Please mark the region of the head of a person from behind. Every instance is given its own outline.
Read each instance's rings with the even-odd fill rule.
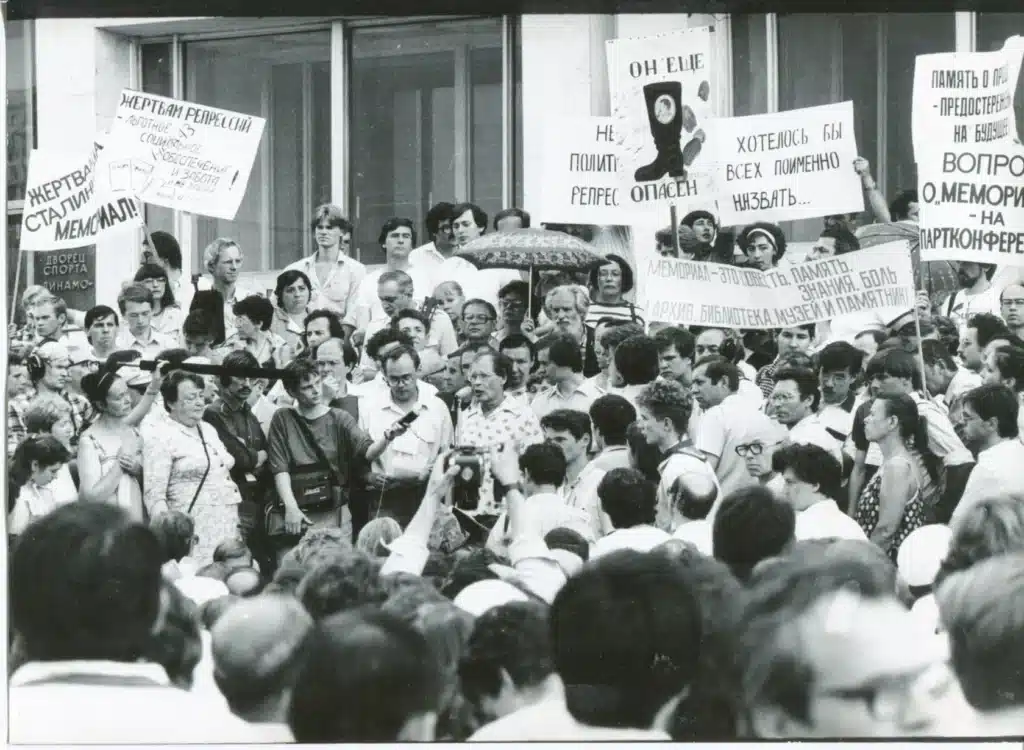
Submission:
[[[864,359],[862,351],[847,341],[835,341],[825,346],[818,354],[818,378],[822,401],[830,405],[840,405],[847,401],[861,371]]]
[[[311,569],[302,580],[296,592],[296,596],[313,618],[318,621],[343,611],[355,609],[364,605],[381,604],[386,596],[380,582],[378,562],[357,549],[349,548],[334,555],[332,559],[320,563]]]
[[[689,385],[692,378],[692,369],[696,343],[694,335],[684,328],[679,326],[672,326],[660,330],[653,334],[653,338],[657,345],[658,357],[658,368],[660,377],[666,380],[674,380],[685,386]]]
[[[1018,421],[1019,403],[1014,393],[1004,385],[986,384],[973,389],[964,398],[962,417],[964,421],[964,431],[968,446],[976,451],[985,450],[1005,441],[1016,439],[1019,434]]]
[[[548,606],[532,600],[525,602],[512,602],[491,609],[476,619],[468,644],[459,667],[459,675],[464,697],[470,702],[479,721],[485,724],[548,698],[552,688],[561,685],[555,672],[548,625]]]
[[[524,490],[527,496],[531,496],[541,493],[554,493],[564,483],[567,469],[567,461],[565,455],[560,447],[550,442],[527,446],[519,456],[519,466],[523,476]]]
[[[182,271],[182,256],[179,243],[170,233],[159,230],[150,233],[147,239],[152,241],[152,245],[145,239],[143,243],[143,262],[157,264],[164,268],[168,273]]]
[[[313,627],[313,620],[298,601],[288,595],[268,594],[256,598],[237,601],[218,619],[211,632],[214,678],[218,688],[234,714],[248,721],[256,723],[286,723],[291,694],[301,663],[302,647]]]
[[[613,447],[625,447],[627,440],[628,427],[636,421],[636,409],[627,399],[616,394],[605,394],[596,399],[590,406],[589,411],[590,420],[593,427],[594,448],[598,451]]]
[[[675,381],[657,380],[644,388],[637,398],[638,421],[649,444],[658,446],[664,451],[678,443],[681,438],[686,435],[692,411],[689,394],[684,387]]]
[[[660,466],[663,460],[661,449],[656,445],[648,442],[647,434],[640,422],[636,421],[629,425],[626,432],[626,445],[630,467],[638,470],[651,481],[657,483],[660,478]]]
[[[999,317],[990,313],[980,313],[971,316],[961,335],[960,346],[958,352],[966,368],[974,372],[980,373],[984,366],[984,355],[986,347],[993,341],[997,339],[1006,338],[1011,335],[1006,323]]]
[[[703,635],[699,602],[694,587],[674,561],[667,556],[620,549],[588,564],[559,591],[550,610],[549,622],[556,671],[565,685],[566,701],[571,716],[586,725],[624,729],[666,731],[674,711],[694,680]]]
[[[603,326],[599,323],[595,331],[595,354],[608,378],[608,386],[615,387],[622,385],[621,378],[615,369],[614,354],[615,349],[624,341],[634,336],[643,335],[644,331],[640,324],[617,321],[615,325],[607,324]]]
[[[167,511],[156,516],[150,520],[150,529],[159,542],[163,557],[163,562],[179,562],[189,555],[196,541],[195,522],[191,515],[178,511]]]
[[[334,615],[318,623],[305,641],[300,666],[289,705],[288,723],[297,741],[303,743],[377,742],[433,741],[442,697],[441,667],[423,635],[397,617],[369,608]]]
[[[1008,493],[1002,496],[985,498],[966,509],[951,526],[952,534],[948,551],[936,576],[935,587],[939,586],[944,579],[956,573],[970,568],[983,560],[1002,555],[1024,553],[1024,496]]]
[[[693,521],[702,521],[706,519],[719,498],[720,490],[709,473],[687,470],[677,476],[668,488],[669,504],[666,508],[659,507],[659,512],[667,514],[667,518],[658,518],[658,527],[668,531],[673,531],[684,524]]]
[[[77,660],[135,662],[144,657],[158,623],[162,606],[161,572],[164,556],[154,533],[117,507],[98,503],[71,503],[62,506],[29,525],[20,536],[12,552],[9,574],[11,625],[30,661],[73,661]]]
[[[495,231],[502,232],[513,231],[517,229],[523,229],[530,228],[531,224],[531,216],[527,211],[513,207],[501,210],[495,216],[493,220],[493,227]]]
[[[985,382],[1002,384],[1018,395],[1024,391],[1024,348],[1013,346],[1001,346],[993,349],[988,353],[984,370]]]
[[[723,357],[717,356],[709,356],[703,358],[696,363],[693,373],[692,390],[694,398],[704,411],[719,405],[729,396],[738,392],[741,374],[737,366]]]
[[[941,619],[945,632],[949,634],[953,666],[968,701],[975,708],[983,712],[992,712],[1024,706],[1024,584],[1024,553],[1017,553],[988,559],[943,581],[936,594]]]
[[[748,580],[753,569],[762,561],[783,554],[794,543],[795,513],[791,505],[776,496],[764,486],[752,486],[733,491],[723,499],[714,519],[712,533],[714,557],[727,565],[741,582]]]
[[[606,514],[616,530],[625,529],[640,526],[651,526],[655,524],[657,499],[657,487],[638,470],[630,468],[617,468],[606,473],[596,488],[602,511]]]
[[[402,534],[402,529],[398,522],[390,517],[378,517],[370,521],[360,530],[356,542],[356,549],[373,558],[386,558],[391,554],[387,546]]]
[[[816,411],[820,398],[818,379],[812,369],[788,366],[779,369],[775,375],[775,384],[768,405],[768,415],[790,428]]]
[[[933,396],[945,396],[952,381],[959,369],[954,359],[943,342],[934,340],[924,340],[920,342],[924,365],[924,373],[925,383],[928,393]]]
[[[253,563],[253,554],[242,538],[236,536],[225,539],[218,543],[214,550],[212,561],[225,564],[228,568],[251,568]]]
[[[967,704],[947,663],[948,649],[935,639],[923,638],[921,629],[895,595],[890,562],[860,552],[864,548],[879,551],[867,542],[825,542],[799,545],[792,553],[755,572],[749,584],[739,654],[742,673],[743,696],[753,734],[763,739],[846,737],[889,737],[945,734],[958,718],[962,723]],[[949,720],[944,733],[940,723]]]
[[[775,452],[773,459],[773,469],[782,476],[785,482],[784,498],[798,514],[819,502],[838,498],[842,481],[842,468],[835,457],[825,449],[813,444],[789,443]]]

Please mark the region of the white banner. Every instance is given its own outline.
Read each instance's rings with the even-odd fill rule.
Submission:
[[[921,164],[927,152],[957,147],[964,148],[1011,142],[1018,137],[1014,111],[1014,96],[1021,68],[1024,40],[1020,36],[1007,39],[1003,49],[989,52],[959,53],[944,53],[921,55],[916,58],[913,89],[912,132],[915,161]]]
[[[779,222],[815,218],[835,214],[859,212],[864,209],[862,183],[852,167],[857,157],[852,101],[770,114],[718,119],[716,123],[715,179],[719,192],[720,221],[723,226],[742,225],[757,221]]]
[[[683,216],[695,204],[705,204],[714,200],[713,187],[705,153],[712,145],[711,45],[710,26],[652,37],[617,39],[606,42],[612,117],[619,146],[619,178],[623,204],[645,210],[676,204]]]
[[[1024,146],[1005,143],[986,147],[972,146],[963,151],[956,147],[929,153],[918,164],[918,181],[919,215],[922,261],[943,260],[969,261],[1002,265],[1024,266]]]
[[[263,118],[125,89],[122,94],[104,158],[113,190],[137,194],[145,203],[228,220],[234,219],[247,187],[249,177],[265,125]]]
[[[141,207],[130,195],[116,196],[110,192],[109,185],[97,168],[101,147],[96,143],[90,152],[78,154],[36,149],[30,153],[19,249],[27,251],[57,250],[78,248],[93,244],[102,236],[118,229],[141,226],[143,222]]]
[[[764,329],[793,327],[832,319],[841,315],[893,308],[912,309],[915,297],[913,273],[909,250],[905,241],[898,241],[835,257],[776,269],[766,272],[721,264],[648,257],[641,271],[644,275],[645,299],[648,320],[686,326],[696,325],[729,328]]]

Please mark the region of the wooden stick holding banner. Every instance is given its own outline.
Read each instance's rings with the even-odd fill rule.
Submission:
[[[678,218],[676,205],[673,203],[670,207],[670,222],[672,229],[673,244],[675,255],[678,258],[681,252],[680,243]]]
[[[926,401],[931,399],[930,393],[927,386],[926,367],[923,353],[922,336],[920,324],[920,316],[916,300],[913,308],[914,314],[915,329],[917,344],[917,350],[922,380],[922,391]]]

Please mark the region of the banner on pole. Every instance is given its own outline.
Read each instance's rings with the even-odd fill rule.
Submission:
[[[612,116],[619,148],[618,175],[624,206],[645,210],[676,204],[685,215],[690,205],[714,200],[713,189],[706,153],[714,138],[711,83],[711,34],[709,26],[652,37],[609,40],[606,44]]]
[[[244,195],[265,125],[263,118],[126,89],[121,92],[120,102],[104,154],[104,168],[109,172],[112,189],[116,192],[134,192],[145,203],[233,221]]]
[[[852,166],[857,157],[852,101],[835,104],[762,115],[720,119],[716,120],[715,181],[718,187],[721,225],[742,225],[757,221],[781,222],[863,211],[864,207],[862,184]]]
[[[764,271],[720,264],[649,257],[642,264],[648,320],[673,324],[753,329],[786,328],[829,320],[841,315],[893,308],[912,309],[915,299],[913,270],[907,242],[898,241],[835,257]]]
[[[47,149],[35,149],[30,153],[19,249],[26,251],[60,250],[80,248],[94,243],[101,237],[120,228],[140,226],[143,221],[141,206],[129,195],[115,195],[97,167],[102,149],[95,143],[88,154],[69,154]]]
[[[929,151],[1009,143],[1018,138],[1014,109],[1014,98],[1024,53],[1024,37],[1009,37],[1002,49],[988,52],[930,54],[917,56],[915,64],[912,112],[912,133],[915,161],[921,163]]]
[[[921,261],[949,260],[1024,266],[1024,147],[1009,142],[997,145],[952,148],[927,154],[918,164],[918,185]]]

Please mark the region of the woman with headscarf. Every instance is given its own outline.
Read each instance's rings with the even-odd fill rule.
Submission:
[[[634,304],[624,299],[624,295],[634,289],[634,273],[627,260],[616,254],[609,254],[605,257],[606,263],[592,270],[589,279],[591,299],[585,320],[586,325],[593,330],[599,321],[605,319],[619,320],[645,325],[642,315],[642,310]]]

